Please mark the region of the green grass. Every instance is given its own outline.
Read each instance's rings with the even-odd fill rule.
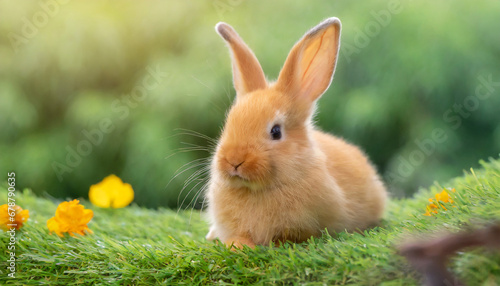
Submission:
[[[260,247],[233,252],[224,247],[204,240],[207,229],[207,225],[199,211],[185,211],[178,213],[169,209],[151,210],[134,206],[113,210],[95,208],[86,201],[82,203],[95,211],[95,215],[89,226],[95,234],[77,238],[50,236],[46,226],[46,220],[53,216],[59,200],[34,196],[30,190],[17,191],[17,204],[30,211],[30,219],[17,236],[17,270],[15,279],[7,278],[5,263],[8,254],[6,250],[8,238],[5,232],[0,233],[0,284],[48,284],[53,285],[94,284],[185,284],[299,284],[322,285],[419,285],[418,278],[396,251],[397,246],[404,238],[431,235],[484,225],[500,218],[500,161],[492,160],[488,163],[482,162],[483,169],[470,172],[445,184],[438,184],[420,192],[412,199],[391,201],[386,217],[381,226],[362,233],[340,233],[333,237],[327,234],[303,244],[286,244],[280,247]],[[482,249],[475,249],[457,254],[451,261],[450,268],[470,285],[500,285],[500,254]],[[456,206],[431,217],[423,216],[428,199],[444,187],[455,188]],[[0,190],[0,204],[6,203],[7,191],[4,186]]]

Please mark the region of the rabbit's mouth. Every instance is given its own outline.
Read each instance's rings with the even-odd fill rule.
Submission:
[[[251,180],[242,175],[241,173],[237,172],[231,172],[233,173],[229,173],[229,179],[232,181],[242,182],[246,182],[251,183]]]
[[[232,187],[239,188],[243,188],[256,189],[261,188],[266,181],[264,176],[267,169],[261,166],[266,162],[263,158],[253,155],[243,154],[246,156],[240,156],[240,153],[230,152],[218,156],[216,160],[218,172]]]
[[[240,188],[247,188],[253,190],[258,189],[262,186],[256,181],[251,180],[240,174],[236,174],[234,175],[230,175],[228,179],[228,180],[233,187]]]
[[[241,163],[238,159],[237,161],[240,162],[236,164],[234,163],[230,163],[225,157],[224,159],[219,161],[220,167],[220,169],[230,181],[243,182],[251,182],[251,180],[247,173],[247,170],[246,170],[248,163],[244,164],[245,163],[244,159]]]

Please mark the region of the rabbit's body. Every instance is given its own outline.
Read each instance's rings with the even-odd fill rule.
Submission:
[[[294,47],[276,83],[268,85],[254,56],[233,30],[225,24],[219,24],[216,29],[230,45],[233,55],[233,71],[235,86],[238,93],[237,99],[230,111],[211,166],[211,179],[207,196],[209,207],[208,211],[212,224],[207,240],[217,238],[228,244],[245,245],[265,244],[285,240],[301,242],[311,237],[320,235],[322,230],[337,231],[363,229],[377,222],[383,213],[386,197],[386,191],[376,172],[362,151],[343,140],[317,130],[312,125],[312,118],[315,102],[328,86],[331,80],[337,55],[340,24],[336,18],[331,18],[312,30]]]

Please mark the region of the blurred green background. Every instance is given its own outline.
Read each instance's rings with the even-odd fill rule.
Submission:
[[[38,193],[63,198],[87,197],[89,187],[113,172],[134,187],[137,204],[152,207],[179,207],[183,200],[186,208],[203,184],[202,171],[180,195],[184,183],[209,157],[210,140],[187,134],[184,128],[216,139],[234,95],[231,78],[230,58],[224,43],[213,30],[218,20],[230,23],[253,49],[270,79],[276,78],[290,48],[309,29],[327,17],[338,16],[343,24],[341,52],[333,84],[319,102],[317,125],[362,147],[384,176],[393,196],[407,196],[432,182],[461,174],[463,169],[476,166],[479,159],[498,156],[500,149],[500,2],[496,0],[478,1],[253,1],[231,0],[203,1],[26,1],[16,2],[1,0],[0,8],[0,175],[15,170],[18,188],[29,187]],[[173,178],[183,166],[190,169]]]

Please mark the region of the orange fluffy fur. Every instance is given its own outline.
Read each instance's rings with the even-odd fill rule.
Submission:
[[[362,151],[341,139],[317,130],[311,125],[316,101],[329,86],[334,72],[339,47],[340,21],[334,17],[326,20],[305,35],[292,49],[276,83],[267,84],[259,63],[251,51],[229,25],[223,23],[217,24],[216,29],[229,45],[233,61],[233,76],[237,97],[229,113],[212,162],[209,188],[206,195],[211,226],[207,239],[219,238],[224,243],[238,247],[284,241],[302,242],[313,236],[319,236],[325,228],[332,232],[361,230],[377,223],[383,214],[387,194],[384,186],[372,165]],[[269,133],[274,125],[280,125],[283,138],[274,141]]]

